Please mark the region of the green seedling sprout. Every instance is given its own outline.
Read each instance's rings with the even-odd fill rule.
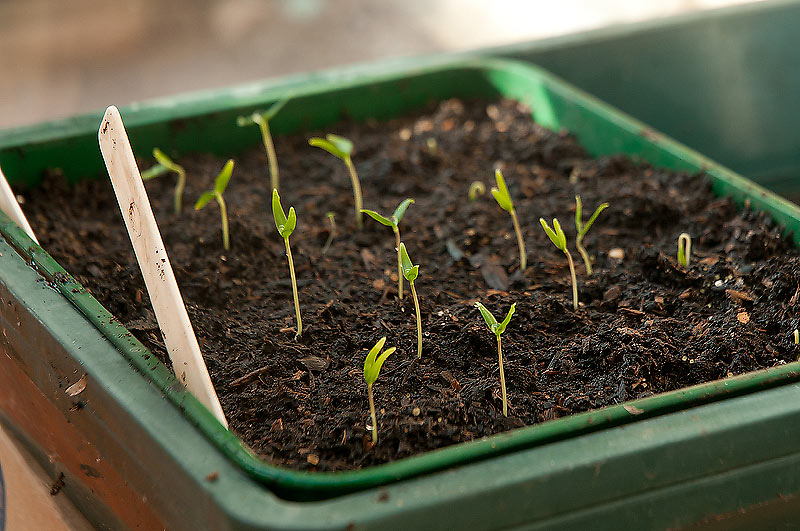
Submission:
[[[284,107],[290,98],[284,98],[274,104],[263,113],[256,112],[248,116],[239,116],[236,124],[240,127],[245,127],[249,125],[258,125],[261,132],[263,143],[267,154],[270,177],[270,185],[272,189],[279,189],[279,172],[274,145],[269,127],[269,121],[276,116],[279,111]]]
[[[177,174],[178,178],[174,192],[174,209],[176,214],[180,214],[182,207],[182,198],[186,183],[186,173],[183,167],[175,163],[165,154],[159,148],[153,148],[153,156],[156,160],[157,164],[141,173],[142,180],[146,181],[171,171]]]
[[[501,337],[515,312],[516,303],[512,304],[504,320],[500,324],[484,305],[477,301],[475,305],[479,310],[491,332],[496,336],[497,340],[500,374],[503,408],[503,415],[507,417],[507,397],[504,372]]]
[[[397,207],[392,215],[388,218],[372,210],[362,209],[361,212],[365,213],[380,223],[386,226],[391,227],[395,235],[397,254],[398,276],[398,291],[399,299],[403,299],[403,282],[402,265],[400,249],[401,239],[398,225],[409,205],[414,203],[414,199],[408,198],[401,202]]]
[[[326,254],[330,247],[336,234],[335,213],[333,212],[327,212],[326,216],[329,221],[331,227],[329,235],[322,249],[322,254]]]
[[[796,345],[800,344],[800,331],[797,329],[795,329],[793,333],[794,340],[794,344]]]
[[[691,252],[691,236],[687,233],[681,233],[678,238],[677,251],[677,260],[680,265],[685,268],[689,267]]]
[[[368,389],[368,394],[372,426],[372,440],[375,445],[378,441],[378,429],[377,420],[373,397],[372,387],[378,377],[383,364],[386,360],[396,349],[396,347],[391,347],[380,353],[386,341],[386,337],[383,337],[374,345],[365,358],[363,373]]]
[[[526,255],[525,246],[517,216],[514,208],[513,203],[507,188],[501,170],[495,169],[496,187],[491,188],[491,192],[500,207],[510,213],[515,231],[519,248],[520,260],[520,270],[523,271],[526,269]]]
[[[576,205],[575,224],[577,233],[576,238],[576,247],[584,261],[588,277],[592,275],[592,268],[589,255],[582,243],[584,237],[600,213],[610,205],[607,202],[600,204],[585,224],[582,221],[582,204],[580,195],[575,196]]]
[[[551,229],[543,218],[540,218],[540,222],[548,237],[555,246],[566,255],[569,265],[572,285],[573,303],[574,310],[578,310],[578,297],[577,284],[574,263],[566,244],[566,237],[557,218],[553,218],[553,228]]]
[[[484,195],[486,190],[484,183],[480,181],[474,181],[469,188],[468,196],[470,200],[474,202],[478,197]]]
[[[353,147],[353,143],[349,140],[343,137],[332,134],[327,134],[325,139],[315,137],[308,140],[311,146],[318,147],[337,157],[344,162],[349,172],[353,189],[355,206],[355,215],[358,228],[362,228],[363,223],[362,218],[362,198],[360,182],[354,165],[351,158]]]
[[[302,322],[299,305],[298,291],[289,238],[296,226],[296,215],[294,207],[290,207],[287,217],[280,202],[280,197],[277,189],[273,189],[272,203],[272,207],[275,224],[280,236],[284,239],[292,284],[293,294],[297,325],[296,337],[300,336],[302,332]]]
[[[226,206],[223,196],[230,180],[234,164],[233,160],[229,159],[215,180],[215,184],[214,189],[203,193],[198,199],[194,207],[196,211],[205,207],[212,199],[216,199],[219,205],[221,218],[223,243],[224,248],[227,252],[230,248],[228,221]]]
[[[405,246],[402,242],[399,245],[403,277],[409,282],[415,306],[418,344],[418,359],[421,359],[422,349],[422,337],[421,320],[419,304],[414,282],[418,276],[419,270],[419,265],[414,265],[411,261]]]

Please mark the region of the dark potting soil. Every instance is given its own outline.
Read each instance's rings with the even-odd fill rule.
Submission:
[[[191,205],[211,183],[225,161],[206,155],[180,159],[189,174],[182,215],[172,213],[173,176],[148,181],[147,189],[202,350],[232,430],[266,460],[293,468],[331,470],[363,467],[612,404],[793,361],[799,354],[790,334],[797,327],[800,268],[797,252],[767,217],[711,195],[705,177],[664,171],[620,157],[590,158],[569,135],[550,132],[532,122],[528,112],[513,102],[467,104],[452,100],[413,116],[380,124],[341,123],[330,129],[355,141],[354,160],[362,182],[365,206],[388,214],[407,196],[415,199],[401,223],[401,234],[421,274],[416,284],[422,310],[423,356],[417,364],[414,307],[410,296],[398,301],[395,245],[392,230],[365,217],[363,230],[355,230],[350,180],[342,162],[307,143],[308,134],[276,139],[284,207],[296,206],[299,224],[291,238],[305,332],[297,341],[286,253],[271,216],[265,154],[259,146],[238,159],[226,196],[233,249],[223,252],[217,204],[195,213]],[[52,175],[41,188],[27,192],[24,206],[44,247],[163,361],[165,350],[109,181],[84,181],[71,188]],[[471,203],[466,196],[471,182],[479,180],[492,187],[494,167],[502,167],[519,216],[528,251],[528,269],[521,273],[511,218],[488,193]],[[376,447],[369,445],[367,393],[361,370],[367,349],[383,336],[399,350],[388,359],[374,388],[380,438]],[[510,416],[502,416],[496,342],[474,305],[479,300],[501,319],[514,301],[518,308],[502,339]],[[560,217],[576,262],[581,306],[573,311],[567,262],[542,231],[538,217]],[[582,195],[585,219],[603,200],[610,203],[584,241],[595,262],[591,278],[574,248],[574,195]],[[683,231],[693,235],[692,263],[686,271],[675,263],[676,240]],[[335,211],[338,231],[327,255],[320,252],[330,232],[326,212]]]

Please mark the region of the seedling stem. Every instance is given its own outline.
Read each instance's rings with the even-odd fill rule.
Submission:
[[[214,198],[219,205],[220,210],[223,244],[225,251],[230,250],[230,244],[228,220],[226,205],[223,195],[230,180],[234,164],[234,160],[229,159],[218,176],[216,177],[214,189],[203,193],[198,199],[195,205],[195,210],[199,210],[203,208]]]
[[[526,269],[526,252],[524,242],[512,200],[503,178],[502,172],[498,169],[495,169],[496,187],[491,188],[491,192],[500,207],[510,213],[516,234],[520,257],[520,270],[523,271]]]
[[[689,267],[691,252],[691,236],[687,233],[681,233],[678,238],[677,256],[677,260],[680,265],[685,268]]]
[[[362,196],[360,182],[354,165],[351,158],[353,147],[353,143],[349,140],[343,137],[332,134],[327,134],[325,139],[315,137],[308,140],[311,146],[318,147],[337,157],[344,162],[349,171],[354,197],[356,222],[359,229],[363,227],[362,214]]]
[[[288,216],[285,214],[280,201],[280,197],[277,189],[273,189],[272,204],[273,215],[277,230],[285,243],[289,265],[293,294],[297,325],[296,339],[302,334],[302,321],[300,312],[297,285],[291,250],[289,242],[289,238],[296,226],[296,215],[294,207],[289,208]]]
[[[577,282],[574,263],[566,244],[566,237],[557,218],[553,218],[553,226],[552,230],[544,219],[540,217],[540,223],[551,241],[556,247],[566,255],[569,264],[572,287],[573,303],[574,310],[578,310],[578,299]]]
[[[403,274],[410,285],[415,307],[417,329],[418,347],[418,359],[421,359],[422,351],[422,334],[420,309],[414,281],[418,277],[419,265],[414,265],[411,261],[405,246],[402,242],[399,245]]]
[[[363,375],[368,387],[368,395],[372,427],[372,440],[375,445],[378,441],[378,429],[377,420],[373,397],[372,388],[378,377],[383,364],[386,360],[397,348],[391,347],[380,353],[386,341],[386,337],[382,337],[370,350],[365,359],[364,364]]]
[[[279,171],[275,149],[269,126],[269,122],[283,107],[289,101],[288,97],[273,104],[267,111],[260,113],[256,112],[249,116],[240,116],[237,120],[237,124],[242,127],[252,124],[258,125],[262,136],[262,140],[267,154],[270,177],[270,183],[271,189],[279,189]]]
[[[584,236],[602,211],[610,205],[606,202],[599,205],[587,222],[583,225],[582,218],[582,204],[580,196],[575,195],[576,206],[575,223],[577,232],[576,239],[576,246],[585,264],[587,276],[592,276],[592,267],[589,255],[582,243]]]
[[[504,366],[502,352],[502,346],[501,337],[510,322],[511,318],[515,312],[516,303],[512,304],[504,320],[499,323],[484,305],[477,301],[475,305],[479,310],[491,332],[496,335],[498,348],[498,353],[502,399],[503,405],[503,415],[507,417],[508,405],[504,372]]]
[[[335,213],[333,212],[327,212],[326,215],[330,223],[331,227],[329,235],[322,249],[322,254],[326,254],[329,249],[336,234]]]
[[[395,235],[398,267],[398,296],[401,301],[403,297],[403,282],[402,263],[400,251],[400,247],[401,241],[399,229],[399,223],[410,204],[414,203],[414,199],[408,198],[403,201],[398,205],[393,214],[389,217],[384,216],[375,211],[362,208],[361,212],[365,213],[383,225],[391,227]]]

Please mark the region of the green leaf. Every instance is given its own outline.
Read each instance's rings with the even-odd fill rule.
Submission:
[[[494,333],[498,323],[494,317],[484,305],[479,302],[476,302],[475,305],[479,310],[485,321],[490,330]]]
[[[141,177],[143,181],[149,180],[164,174],[170,170],[160,164],[156,164],[148,169],[141,173]]]
[[[553,225],[554,229],[551,229],[543,218],[540,218],[540,223],[551,241],[558,249],[564,252],[566,248],[566,238],[556,217],[553,220]]]
[[[268,121],[275,117],[289,101],[291,97],[286,97],[281,100],[275,103],[266,111],[262,114],[263,120]]]
[[[378,354],[383,347],[386,341],[386,337],[383,337],[371,348],[365,359],[363,372],[365,380],[368,384],[373,384],[377,379],[383,364],[390,355],[396,351],[396,347],[391,347],[387,349],[378,357]]]
[[[513,303],[507,314],[505,318],[497,327],[495,333],[496,335],[500,335],[504,332],[512,317],[515,312],[516,303]]]
[[[366,214],[373,218],[373,219],[386,226],[393,227],[396,225],[393,220],[391,220],[372,210],[365,209],[361,209],[361,212]]]
[[[295,209],[292,205],[289,210],[286,223],[282,232],[281,233],[281,237],[287,238],[291,235],[294,230],[296,226],[296,214]]]
[[[492,188],[491,192],[500,207],[510,213],[513,208],[513,203],[505,183],[502,173],[499,169],[495,169],[495,176],[497,186]]]
[[[227,187],[231,177],[234,164],[233,159],[229,159],[215,180],[215,190],[219,195],[223,195]]]
[[[406,249],[405,245],[402,241],[400,244],[401,265],[403,272],[404,277],[410,282],[413,282],[418,276],[419,266],[412,263]]]
[[[322,138],[315,137],[308,140],[311,146],[320,148],[342,160],[346,161],[348,155],[339,149],[332,143]]]
[[[165,154],[158,148],[153,148],[153,156],[160,165],[164,167],[173,172],[180,174],[185,173],[183,167],[179,165],[174,162]]]
[[[610,204],[606,202],[598,206],[595,211],[586,223],[582,228],[580,232],[581,237],[587,233],[589,229],[602,211],[606,209]]]
[[[277,189],[273,189],[272,206],[274,220],[279,234],[284,238],[288,238],[294,230],[296,226],[296,215],[294,207],[290,207],[288,217],[284,213],[283,208],[280,201],[280,197]]]
[[[413,198],[408,198],[401,202],[395,210],[392,216],[395,225],[398,225],[400,221],[404,215],[407,209],[411,204],[415,202]]]
[[[327,134],[326,139],[332,144],[340,151],[349,157],[352,155],[353,147],[353,143],[348,139],[344,137],[338,135],[332,134]]]
[[[210,191],[206,191],[200,196],[195,204],[195,210],[199,210],[205,207],[210,201],[216,197],[215,193]]]

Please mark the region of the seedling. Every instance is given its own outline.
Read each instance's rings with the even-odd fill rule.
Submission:
[[[540,218],[540,223],[551,241],[557,248],[565,254],[568,260],[570,271],[572,285],[573,303],[574,310],[578,310],[578,297],[577,284],[574,263],[566,244],[566,237],[557,218],[553,218],[553,228],[551,229],[543,218]]]
[[[292,284],[293,294],[297,325],[296,338],[300,336],[302,332],[302,322],[299,305],[298,291],[289,238],[296,226],[296,215],[294,207],[289,208],[288,217],[284,212],[277,189],[273,189],[272,203],[272,207],[275,224],[280,236],[284,239]]]
[[[691,236],[687,233],[681,233],[678,238],[677,251],[677,261],[684,269],[689,267],[691,252]]]
[[[223,196],[230,180],[234,164],[233,160],[229,159],[215,180],[215,184],[214,189],[203,193],[198,199],[194,207],[196,211],[205,207],[212,199],[216,199],[219,205],[221,217],[223,244],[225,251],[230,249],[228,221],[226,206]]]
[[[497,340],[500,374],[503,408],[503,415],[507,417],[507,397],[504,372],[501,337],[515,312],[516,303],[512,304],[504,320],[500,324],[484,305],[477,301],[475,305],[479,310],[491,332],[496,336]]]
[[[329,221],[331,227],[328,238],[325,243],[322,249],[322,254],[326,254],[329,249],[336,234],[335,213],[333,212],[327,212],[326,216]]]
[[[526,269],[526,254],[524,241],[521,232],[520,227],[514,206],[506,185],[501,170],[495,169],[496,187],[491,188],[491,192],[500,207],[510,213],[513,223],[519,248],[520,260],[520,270],[523,271]]]
[[[800,331],[797,329],[795,329],[793,333],[794,340],[794,344],[796,345],[800,344]]]
[[[327,134],[325,139],[315,137],[308,140],[311,146],[318,147],[342,160],[348,169],[350,175],[354,196],[356,222],[359,229],[362,228],[363,223],[362,218],[362,198],[360,182],[354,165],[351,158],[353,147],[353,143],[349,140],[343,137],[332,134]]]
[[[396,347],[391,347],[380,353],[386,341],[386,337],[383,337],[374,345],[365,358],[363,373],[368,387],[368,394],[372,426],[372,440],[375,445],[378,441],[378,428],[373,396],[372,387],[378,377],[383,364],[386,360],[396,349]]]
[[[399,245],[403,276],[409,282],[415,306],[418,344],[418,359],[421,359],[422,349],[422,337],[421,320],[419,304],[414,282],[418,276],[419,269],[419,265],[415,265],[411,262],[405,246],[402,242]]]
[[[398,291],[399,299],[403,299],[403,285],[402,264],[400,250],[401,239],[398,225],[409,205],[414,203],[414,199],[408,198],[401,202],[397,207],[391,217],[386,217],[372,210],[362,209],[361,212],[367,214],[375,220],[384,225],[392,228],[395,235],[397,254],[398,276]]]
[[[269,127],[269,121],[276,116],[279,111],[284,107],[290,98],[285,98],[272,105],[269,109],[262,113],[255,112],[249,116],[239,116],[237,119],[237,126],[242,127],[255,124],[258,125],[262,135],[262,140],[267,154],[270,176],[270,185],[272,189],[279,189],[279,172],[274,145]]]
[[[586,270],[588,276],[592,276],[592,268],[590,258],[585,248],[582,243],[583,238],[590,228],[601,212],[609,206],[607,202],[600,204],[585,224],[582,223],[582,204],[580,195],[575,196],[576,205],[575,224],[577,233],[576,238],[576,247],[582,257],[585,264]]]
[[[170,171],[176,173],[178,177],[174,192],[174,209],[176,214],[180,213],[182,209],[182,198],[186,183],[186,173],[183,167],[175,163],[165,154],[159,148],[153,148],[153,156],[156,160],[157,164],[141,173],[142,180],[149,180]]]
[[[485,194],[486,189],[484,183],[480,181],[475,181],[470,184],[468,195],[469,199],[474,202],[478,197],[479,195],[482,196]]]

